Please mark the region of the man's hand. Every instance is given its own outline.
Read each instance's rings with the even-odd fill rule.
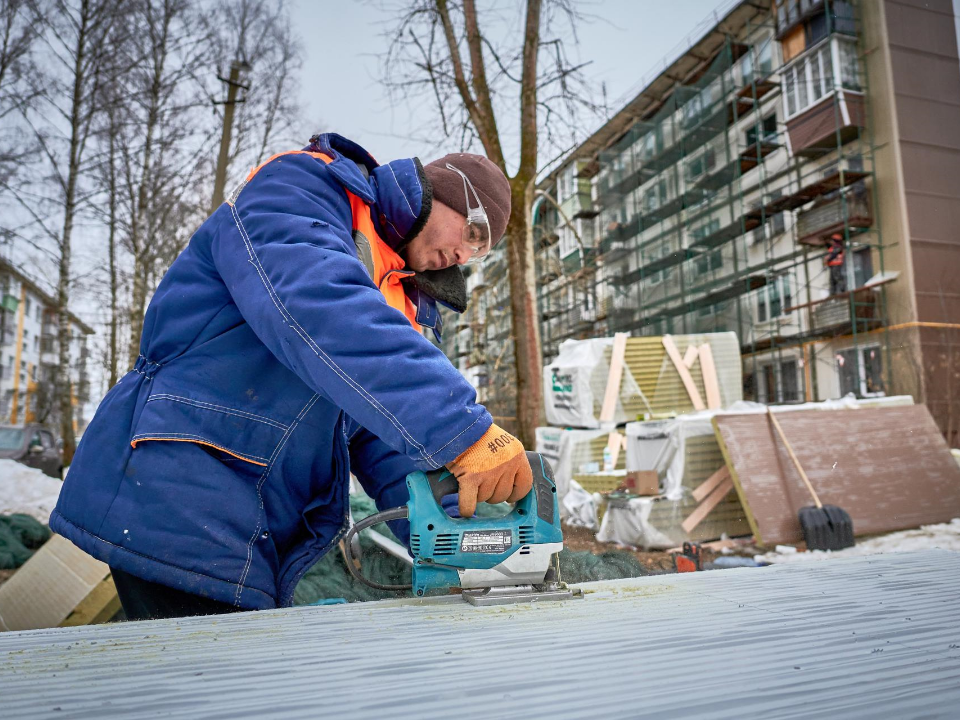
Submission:
[[[532,488],[533,475],[522,444],[519,440],[494,423],[479,440],[447,466],[459,481],[459,508],[462,518],[473,517],[478,502],[487,502],[493,504],[504,502],[515,502],[526,496]]]

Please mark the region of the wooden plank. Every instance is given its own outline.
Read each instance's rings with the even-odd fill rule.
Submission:
[[[59,625],[63,627],[72,627],[84,625],[97,624],[108,622],[122,607],[112,577],[108,576],[90,592],[88,596],[76,606],[69,616]]]
[[[721,409],[722,405],[718,378],[711,347],[708,342],[699,347],[699,354],[704,387],[707,398],[707,407],[710,409]]]
[[[692,368],[698,357],[698,348],[693,345],[689,345],[687,348],[683,357],[683,363],[688,369]]]
[[[628,333],[616,333],[614,337],[613,348],[611,355],[610,365],[603,403],[599,417],[599,422],[613,422],[622,379],[627,337]]]
[[[611,461],[610,467],[603,466],[606,473],[616,468],[620,453],[625,441],[625,437],[617,431],[613,431],[608,436],[608,441],[606,446],[609,450]]]
[[[665,335],[662,339],[662,343],[681,379],[695,410],[702,410],[706,409],[700,394],[671,336]]]
[[[698,502],[702,501],[710,492],[726,479],[730,478],[729,470],[724,466],[713,474],[699,486],[692,491],[693,498]]]
[[[681,525],[684,532],[688,534],[694,530],[699,524],[726,496],[734,488],[732,479],[728,478],[722,481],[686,519]]]
[[[856,535],[877,534],[949,521],[960,516],[960,471],[926,405],[847,410],[819,410],[783,412],[777,416],[799,460],[823,503],[843,507],[851,515]],[[759,545],[799,543],[803,538],[797,516],[799,509],[811,504],[810,496],[765,414],[717,415],[713,423],[740,499]]]

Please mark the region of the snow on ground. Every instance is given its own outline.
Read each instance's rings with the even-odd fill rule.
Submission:
[[[839,551],[779,552],[770,552],[753,556],[757,562],[772,563],[798,563],[831,559],[837,557],[849,557],[937,548],[960,552],[960,517],[948,523],[922,526],[917,529],[896,532],[857,541],[856,546]]]
[[[48,524],[51,513],[57,502],[62,484],[59,480],[49,477],[39,470],[9,459],[0,459],[0,514],[24,513],[32,516],[44,524]]]

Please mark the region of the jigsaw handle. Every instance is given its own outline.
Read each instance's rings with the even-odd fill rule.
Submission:
[[[542,455],[533,451],[527,451],[526,455],[534,475],[534,482],[533,491],[538,494],[538,505],[543,507],[542,515],[548,522],[552,521],[555,488],[552,469]],[[446,469],[441,469],[425,473],[433,496],[438,505],[444,497],[459,492],[459,486],[456,476]]]
[[[438,470],[426,473],[426,476],[433,496],[438,505],[444,497],[459,492],[459,487],[457,477],[444,468]]]

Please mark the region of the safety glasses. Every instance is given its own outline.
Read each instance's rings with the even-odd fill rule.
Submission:
[[[463,246],[471,253],[469,263],[481,260],[488,254],[492,246],[492,238],[488,218],[476,191],[469,179],[463,172],[447,162],[446,168],[456,172],[462,177],[467,210],[466,223],[463,229],[461,238]],[[471,193],[473,201],[471,205]]]

